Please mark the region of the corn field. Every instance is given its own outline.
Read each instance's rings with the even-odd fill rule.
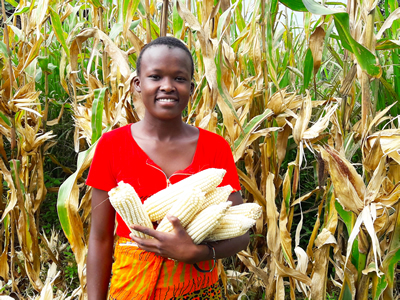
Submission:
[[[0,174],[2,178],[0,208],[0,295],[22,299],[86,299],[86,257],[90,224],[91,188],[84,184],[98,140],[103,133],[141,119],[145,110],[139,97],[131,87],[138,55],[143,46],[160,36],[170,35],[182,40],[191,52],[195,63],[195,90],[184,117],[184,122],[220,134],[230,143],[240,179],[244,201],[257,203],[263,207],[263,214],[251,232],[251,241],[247,250],[218,263],[224,295],[232,299],[400,299],[400,118],[400,10],[398,0],[350,0],[339,2],[307,0],[162,0],[36,0],[1,0],[2,28],[0,32]],[[63,230],[43,231],[43,213],[50,198],[57,196],[57,216]],[[57,168],[62,174],[62,183],[50,178],[48,168]],[[70,143],[63,148],[56,145]]]

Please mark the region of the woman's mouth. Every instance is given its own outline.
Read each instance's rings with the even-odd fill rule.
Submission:
[[[162,102],[174,102],[178,100],[174,99],[158,99],[155,101]]]

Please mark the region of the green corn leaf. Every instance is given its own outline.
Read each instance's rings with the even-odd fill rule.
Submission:
[[[12,177],[14,182],[14,186],[17,187],[17,179],[18,177],[20,187],[23,194],[25,194],[25,188],[23,183],[19,176],[19,174],[21,166],[21,162],[22,161],[13,159],[9,161]]]
[[[176,4],[176,0],[174,2],[172,18],[173,16],[173,22],[172,27],[173,25],[173,31],[174,35],[176,38],[180,38],[182,33],[183,27],[184,29],[184,24],[183,20],[180,16],[178,12]]]
[[[313,0],[302,0],[304,4],[308,11],[314,14],[321,15],[328,15],[332,14],[334,16],[335,26],[339,34],[340,39],[344,48],[353,53],[356,57],[359,64],[363,70],[367,72],[370,76],[379,78],[382,72],[381,67],[377,64],[376,60],[375,55],[363,46],[354,40],[350,32],[349,17],[348,13],[342,12],[335,10],[330,9],[318,3]]]
[[[142,15],[145,15],[146,13],[145,8],[141,1],[140,0],[138,7],[138,9]]]
[[[6,44],[2,41],[0,41],[0,53],[3,53],[6,58],[8,58],[9,57]]]
[[[239,29],[240,33],[241,32],[246,28],[246,23],[243,17],[241,12],[242,4],[242,0],[238,0],[239,3],[238,4],[235,10],[235,12],[236,24]]]
[[[9,126],[10,126],[11,128],[12,124],[8,117],[7,117],[1,112],[0,111],[0,116],[3,121]]]
[[[377,41],[377,44],[375,48],[377,50],[381,50],[396,49],[400,48],[400,41],[396,40],[386,39],[382,39]]]
[[[92,117],[91,121],[92,129],[92,144],[93,144],[101,137],[102,131],[102,120],[104,104],[107,88],[102,88],[94,90],[94,99],[92,107]]]
[[[379,300],[380,298],[380,297],[388,285],[388,283],[385,275],[381,275],[381,277],[374,275],[372,289],[373,300]],[[376,284],[375,282],[376,280]]]
[[[27,6],[19,9],[13,14],[14,16],[23,14],[29,11],[31,9]]]
[[[327,2],[324,4],[329,5],[343,5],[341,6],[347,7],[347,5],[345,3],[341,2]]]
[[[392,103],[396,101],[399,103],[400,103],[400,96],[396,93],[391,84],[386,81],[387,80],[382,77],[379,78],[379,79],[382,84],[391,96],[393,99],[393,100],[389,102]]]
[[[307,12],[307,8],[305,6],[302,1],[296,0],[280,0],[279,2],[286,6],[292,10],[296,11]]]
[[[230,20],[231,14],[231,10],[234,10],[236,7],[236,5],[232,5],[234,6],[230,8],[225,11],[220,17],[218,21],[217,34],[217,38],[220,42],[222,36],[223,30],[227,22],[227,20]]]
[[[17,7],[19,5],[16,1],[12,0],[7,0],[5,1],[15,7]]]
[[[322,15],[329,15],[334,14],[339,12],[339,11],[331,9],[328,8],[318,3],[313,0],[302,0],[303,3],[307,10],[313,14]]]
[[[396,274],[395,270],[397,265],[400,260],[400,248],[397,249],[389,252],[382,263],[382,267],[383,271],[385,274],[387,282],[388,288],[392,289],[393,291],[395,279]],[[398,240],[399,236],[392,236],[393,239],[397,238]]]
[[[234,145],[234,149],[238,149],[244,143],[248,140],[249,140],[250,136],[260,125],[264,120],[273,114],[272,110],[268,109],[266,109],[263,113],[251,119],[248,123],[243,126],[243,130],[239,137],[235,140]]]
[[[304,62],[304,68],[303,75],[304,73],[303,84],[302,92],[303,94],[308,87],[310,83],[312,75],[314,63],[313,62],[313,58],[311,49],[309,48],[307,51],[306,56]]]
[[[370,76],[379,78],[382,72],[381,67],[377,64],[376,59],[374,54],[354,40],[350,33],[349,19],[349,15],[346,13],[338,13],[334,15],[335,26],[339,34],[343,47],[353,53],[356,57],[359,64],[363,70],[367,72]]]
[[[110,39],[115,39],[123,30],[123,23],[114,23],[112,27],[109,35]]]
[[[57,200],[57,210],[60,223],[74,253],[78,266],[83,264],[86,256],[85,234],[81,217],[78,211],[79,205],[79,188],[77,184],[78,179],[82,176],[83,172],[90,166],[97,145],[96,141],[90,148],[83,152],[79,153],[76,172],[69,176],[60,187]]]
[[[83,167],[83,163],[86,161],[92,160],[97,143],[94,143],[90,148],[83,152],[79,153],[78,160],[77,171],[67,178],[60,187],[58,195],[57,204],[57,209],[60,222],[66,236],[71,242],[73,231],[74,226],[71,224],[69,216],[69,205],[70,199],[69,199],[72,194],[73,187],[76,183],[78,179],[84,171]]]
[[[66,38],[64,34],[65,34],[63,30],[60,17],[58,13],[51,7],[49,9],[50,13],[52,26],[57,39],[60,43],[64,49],[68,56],[69,56],[69,47],[67,47]]]
[[[94,7],[98,8],[102,7],[102,3],[98,0],[88,0]]]

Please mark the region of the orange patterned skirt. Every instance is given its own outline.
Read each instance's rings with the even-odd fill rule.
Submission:
[[[128,299],[133,300],[138,299],[143,300],[147,299],[151,300],[166,299],[221,299],[221,292],[218,282],[218,271],[216,267],[211,273],[202,273],[196,270],[193,265],[171,260],[158,256],[151,252],[147,252],[132,244],[130,239],[119,237],[115,250],[114,255],[115,260],[112,269],[112,277],[109,295],[109,299],[116,300],[121,300]],[[197,263],[201,269],[209,269],[212,265],[211,261]]]

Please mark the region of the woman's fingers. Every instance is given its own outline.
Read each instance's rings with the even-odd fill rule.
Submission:
[[[173,228],[172,232],[160,232],[153,229],[137,225],[130,226],[130,228],[136,230],[153,237],[153,239],[146,239],[140,238],[131,233],[130,236],[132,240],[136,242],[139,248],[146,251],[153,252],[160,256],[176,259],[182,261],[189,261],[191,256],[191,252],[196,246],[181,224],[180,220],[173,216],[167,215],[168,220],[172,223]]]
[[[166,218],[167,217],[169,221],[172,225],[174,229],[173,230],[177,232],[177,233],[186,232],[182,225],[180,221],[177,217],[167,214]]]
[[[155,238],[157,238],[159,234],[159,232],[151,228],[145,227],[146,226],[142,226],[135,224],[134,224],[129,227],[132,229],[141,232],[147,235],[151,236]]]

